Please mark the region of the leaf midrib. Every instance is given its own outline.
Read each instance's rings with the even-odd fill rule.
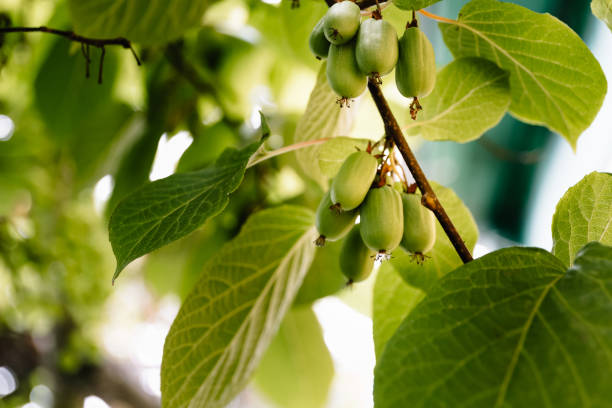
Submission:
[[[276,283],[279,277],[278,271],[282,269],[293,256],[296,251],[300,248],[304,240],[310,236],[315,227],[311,227],[303,232],[302,236],[296,242],[289,250],[286,255],[281,261],[268,282],[261,291],[262,294],[267,294],[273,287]],[[248,324],[242,324],[228,345],[223,351],[222,356],[230,349],[235,348],[235,343],[244,330],[251,321],[254,310],[258,310],[264,296],[258,296],[253,306],[244,321]],[[218,364],[222,357],[220,357],[215,364],[215,366],[211,369],[210,374],[219,367]],[[195,396],[199,396],[202,391],[202,387],[199,387]],[[207,382],[211,378],[209,374],[204,382]]]
[[[519,357],[524,347],[527,335],[532,325],[536,315],[537,315],[544,300],[550,291],[554,286],[565,274],[561,274],[553,280],[547,285],[545,287],[540,296],[535,303],[533,308],[523,328],[509,364],[500,388],[496,402],[494,406],[496,408],[502,407],[506,396],[507,390],[515,370],[518,363]]]
[[[239,338],[246,324],[243,322],[249,322],[252,318],[253,311],[258,308],[258,306],[262,299],[262,295],[268,292],[273,283],[275,283],[278,277],[278,272],[282,266],[286,264],[287,260],[291,258],[296,250],[301,244],[304,239],[313,228],[312,227],[306,230],[305,230],[303,234],[289,250],[286,255],[277,266],[271,277],[262,290],[261,293],[253,303],[252,307],[232,339],[225,348],[222,349],[222,356],[229,349],[235,346],[236,339]],[[183,388],[189,381],[200,365],[198,365],[186,376],[180,388],[176,390],[172,398],[168,403],[169,407],[175,406],[173,404],[179,396]],[[219,358],[206,377],[205,382],[210,378],[210,374],[218,368],[218,362],[222,359]],[[196,392],[196,395],[202,391],[200,386]]]

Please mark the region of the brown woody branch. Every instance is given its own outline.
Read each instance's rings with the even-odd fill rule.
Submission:
[[[377,107],[384,123],[386,135],[391,138],[403,157],[422,194],[422,204],[433,212],[453,245],[456,251],[464,263],[469,262],[473,260],[472,256],[451,220],[437,197],[404,137],[402,131],[385,98],[379,85],[370,79],[368,81],[368,88]]]
[[[105,46],[120,46],[131,51],[138,65],[142,65],[132,45],[128,39],[122,37],[110,38],[106,39],[100,38],[90,38],[79,35],[71,31],[55,29],[44,26],[38,27],[4,27],[0,28],[0,34],[6,33],[27,32],[39,32],[52,34],[64,37],[71,41],[80,43],[82,46],[82,50],[86,63],[86,77],[89,77],[89,65],[91,61],[89,47],[92,46],[99,48],[101,52],[99,67],[98,82],[102,84],[102,76],[105,51]]]

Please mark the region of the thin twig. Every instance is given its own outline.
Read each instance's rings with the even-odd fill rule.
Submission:
[[[438,199],[404,137],[400,127],[389,106],[385,98],[379,85],[372,80],[368,80],[368,88],[377,107],[384,123],[386,134],[392,138],[405,161],[422,194],[422,203],[434,213],[462,261],[466,263],[473,260],[472,256],[448,215]]]
[[[40,26],[38,27],[8,27],[0,28],[0,33],[29,32],[39,32],[52,34],[64,37],[72,41],[101,48],[108,45],[113,45],[120,46],[131,51],[138,65],[141,65],[141,62],[132,46],[131,42],[127,39],[122,37],[110,38],[90,38],[79,35],[71,31],[55,29],[44,26]]]

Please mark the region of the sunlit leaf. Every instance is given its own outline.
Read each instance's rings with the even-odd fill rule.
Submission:
[[[552,227],[553,239],[553,253],[568,266],[572,263],[579,249],[588,242],[597,241],[607,245],[612,245],[612,174],[593,172],[585,177],[577,184],[569,189],[558,203],[553,219]]]
[[[510,73],[510,84],[512,99],[509,112],[527,123],[542,124],[564,136],[574,148],[581,133],[590,125],[601,106],[607,89],[607,82],[600,65],[580,37],[566,25],[549,14],[540,14],[514,4],[492,0],[473,0],[460,11],[458,22],[451,24],[441,23],[440,27],[446,43],[456,57],[476,56],[488,59]]]
[[[612,31],[612,0],[593,0],[591,3],[591,7],[594,15],[607,24]]]
[[[184,407],[221,408],[226,406],[246,384],[265,350],[275,334],[307,271],[314,254],[314,246],[312,242],[315,237],[312,212],[301,207],[285,206],[260,212],[250,218],[236,238],[227,244],[206,264],[201,278],[185,301],[174,322],[166,339],[162,364],[162,406],[167,408]]]
[[[350,120],[346,108],[341,108],[336,102],[338,97],[331,89],[327,82],[326,73],[326,64],[322,62],[315,86],[310,96],[306,110],[297,125],[294,138],[295,143],[324,138],[335,137],[341,134],[348,128],[347,124]],[[319,146],[315,146],[298,150],[296,154],[297,160],[305,174],[324,186],[327,178],[321,172],[317,157]]]
[[[479,138],[485,131],[495,126],[503,117],[510,104],[510,92],[507,73],[491,62],[478,58],[461,58],[451,63],[438,73],[435,87],[432,93],[421,101],[424,110],[419,114],[417,121],[410,124],[407,130],[407,134],[420,135],[429,140],[450,140],[463,143]]]

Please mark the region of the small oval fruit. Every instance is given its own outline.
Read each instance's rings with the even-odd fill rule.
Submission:
[[[311,32],[309,39],[309,44],[311,52],[318,58],[327,58],[329,50],[331,44],[326,38],[324,34],[324,22],[325,16],[319,20]]]
[[[329,50],[326,71],[328,82],[331,88],[340,96],[345,99],[356,98],[364,92],[367,84],[367,77],[360,71],[356,61],[355,48],[355,41],[353,40],[348,43],[341,45],[331,45]]]
[[[342,272],[348,279],[349,284],[355,282],[363,281],[371,274],[374,264],[376,253],[367,247],[362,241],[359,223],[351,230],[343,243],[339,259],[340,267]]]
[[[371,189],[368,193],[361,208],[361,236],[364,242],[370,249],[375,250],[381,255],[388,256],[391,251],[398,247],[401,241],[404,227],[402,202],[401,194],[388,185],[383,187]]]
[[[324,35],[331,44],[340,45],[349,42],[356,34],[359,28],[360,22],[360,8],[356,3],[346,0],[332,5],[328,10],[324,18]]]
[[[404,224],[404,229],[401,244],[402,248],[409,252],[417,254],[422,254],[431,250],[435,244],[436,236],[435,214],[427,208],[421,204],[421,194],[401,194],[403,208]]]
[[[354,224],[358,214],[357,211],[338,211],[331,208],[333,205],[330,196],[329,190],[323,197],[319,204],[316,213],[315,225],[320,235],[315,242],[319,246],[323,246],[326,241],[334,241],[343,237],[350,229]]]
[[[349,155],[342,165],[333,181],[330,189],[331,195],[331,201],[343,211],[349,211],[358,207],[364,200],[376,175],[376,171],[378,166],[378,161],[375,157],[368,153],[363,151],[358,151]]]
[[[393,26],[389,22],[372,18],[363,21],[358,32],[356,42],[356,57],[358,65],[362,73],[369,75],[382,76],[388,74],[396,65],[398,58],[398,39],[397,34]]]
[[[423,32],[417,27],[408,27],[399,41],[399,55],[396,67],[396,85],[401,94],[407,97],[424,97],[430,94],[435,85],[436,73],[435,57],[433,47],[431,43]]]

